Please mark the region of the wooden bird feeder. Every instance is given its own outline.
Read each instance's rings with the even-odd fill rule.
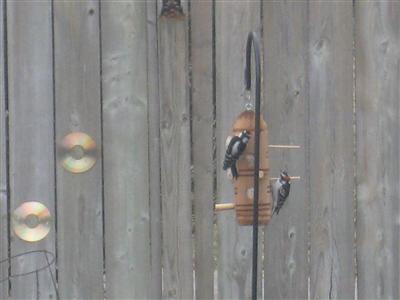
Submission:
[[[215,211],[236,210],[236,218],[239,225],[253,225],[256,232],[258,224],[267,225],[271,219],[272,215],[272,203],[270,183],[271,179],[276,180],[279,178],[270,178],[269,173],[270,169],[268,152],[269,148],[286,149],[297,149],[301,146],[293,145],[270,145],[268,142],[268,127],[266,122],[260,112],[261,92],[261,71],[259,42],[255,34],[251,32],[248,37],[246,51],[245,88],[250,95],[251,81],[250,63],[251,61],[251,46],[254,45],[255,57],[255,73],[256,77],[255,88],[255,111],[251,110],[245,110],[237,117],[233,124],[232,133],[235,136],[239,136],[242,131],[247,130],[251,136],[244,153],[242,154],[237,162],[238,178],[234,180],[228,169],[228,177],[233,181],[234,189],[234,203],[224,203],[215,205]],[[228,145],[232,136],[227,138],[227,145]],[[290,179],[300,179],[297,175]],[[259,126],[255,125],[259,119]],[[258,186],[258,192],[254,191]],[[254,222],[256,218],[259,222]]]
[[[234,188],[234,203],[230,203],[216,204],[215,210],[219,211],[231,209],[235,209],[238,224],[243,225],[253,225],[253,212],[254,190],[253,178],[254,170],[254,153],[255,147],[254,138],[250,139],[245,151],[237,162],[237,167],[239,176],[235,181],[229,172],[228,177],[233,180]],[[270,192],[269,173],[268,146],[268,130],[266,121],[261,116],[260,123],[260,157],[259,180],[259,209],[258,224],[267,225],[271,218],[272,213],[271,190]],[[234,122],[232,131],[234,135],[239,135],[243,130],[247,130],[252,137],[254,137],[255,129],[255,115],[254,111],[243,111]]]

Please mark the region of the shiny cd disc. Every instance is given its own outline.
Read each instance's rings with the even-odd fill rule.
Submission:
[[[51,218],[50,212],[46,206],[39,202],[30,201],[32,202],[25,202],[18,207],[12,214],[12,219],[13,229],[16,235],[21,239],[25,241],[32,242],[36,242],[41,240],[46,237],[50,230]]]
[[[81,132],[74,132],[67,135],[62,139],[60,147],[60,154],[62,166],[68,171],[72,173],[81,173],[85,172],[89,170],[95,165],[96,161],[96,143],[93,138],[85,133]]]

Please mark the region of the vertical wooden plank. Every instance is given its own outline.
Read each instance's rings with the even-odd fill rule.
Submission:
[[[245,102],[241,96],[244,90],[244,73],[245,45],[249,31],[260,31],[260,1],[215,1],[216,16],[215,20],[216,24],[215,32],[216,38],[216,60],[217,138],[217,202],[233,202],[233,187],[222,168],[225,151],[225,140],[231,133],[233,121],[245,108]],[[218,260],[218,299],[249,299],[251,295],[252,243],[252,226],[237,226],[234,212],[224,212],[218,214],[219,255]],[[261,284],[258,285],[259,296],[261,297]],[[260,272],[263,267],[259,267]]]
[[[278,177],[282,169],[288,170],[289,174],[301,176],[301,180],[292,181],[291,192],[286,204],[279,214],[275,215],[265,231],[264,294],[264,299],[292,299],[297,298],[304,299],[308,298],[307,279],[308,268],[307,264],[308,238],[308,201],[306,169],[306,140],[308,117],[307,113],[308,105],[307,82],[308,16],[307,12],[308,6],[306,1],[288,2],[265,2],[263,6],[264,62],[264,112],[269,128],[269,139],[271,144],[290,144],[301,145],[301,150],[292,150],[270,149],[269,153],[271,169],[270,173],[271,177]]]
[[[161,174],[163,245],[163,297],[170,299],[174,298],[185,299],[193,298],[192,238],[191,172],[190,167],[190,127],[189,108],[188,75],[187,61],[188,57],[188,39],[187,2],[182,0],[184,7],[185,16],[180,18],[160,17],[158,23],[159,45],[159,70],[160,114]]]
[[[399,58],[400,48],[400,2],[366,2],[356,1],[355,5],[356,21],[356,90],[357,142],[357,255],[358,277],[358,298],[363,299],[400,299],[399,282],[400,215],[399,206],[399,105],[400,91],[399,87],[400,73],[400,62]]]
[[[5,38],[6,33],[5,32],[5,1],[1,1],[0,4],[0,78],[0,260],[6,259],[8,256],[8,203],[8,185],[7,162],[7,129],[6,84],[6,71],[5,66],[6,60],[5,53],[6,49]],[[8,297],[9,281],[0,283],[0,298],[5,299]],[[0,281],[8,277],[8,272],[9,266],[7,262],[0,265]]]
[[[213,245],[214,214],[213,210],[214,186],[214,162],[213,158],[214,150],[214,112],[213,79],[213,1],[193,1],[190,8],[191,46],[192,88],[192,138],[194,197],[195,229],[195,259],[196,299],[213,299],[214,287],[214,268]]]
[[[106,0],[101,7],[103,114],[104,192],[106,279],[106,297],[112,299],[126,299],[130,298],[143,299],[149,298],[150,284],[150,245],[148,159],[148,121],[147,68],[146,21],[146,2],[122,2],[114,3]]]
[[[332,298],[354,298],[355,273],[353,259],[354,255],[353,248],[354,227],[353,212],[354,203],[353,198],[354,185],[353,174],[353,79],[353,18],[351,2],[339,2],[313,1],[309,4],[309,60],[309,94],[310,104],[309,109],[310,161],[311,239],[310,259],[311,267],[311,299]]]
[[[150,225],[151,247],[151,266],[150,273],[151,281],[149,285],[150,291],[149,293],[150,299],[161,299],[162,295],[162,267],[161,263],[162,251],[162,243],[161,234],[162,230],[161,221],[161,194],[160,171],[160,112],[158,70],[158,44],[157,25],[158,19],[157,0],[146,1],[147,25],[147,84],[148,102],[149,150],[149,183],[150,189],[149,193],[150,203]]]
[[[101,152],[102,148],[101,125],[100,60],[99,25],[99,12],[98,1],[83,2],[67,1],[54,1],[54,14],[56,109],[56,140],[58,144],[65,135],[71,132],[82,131],[90,135],[97,143],[98,155],[96,164],[89,172],[78,174],[72,174],[67,171],[58,163],[57,168],[58,241],[60,297],[67,299],[98,299],[103,298],[103,275],[102,170]],[[60,157],[58,152],[57,158],[59,162]]]
[[[46,205],[54,218],[55,212],[54,208],[55,198],[54,161],[53,90],[52,47],[51,2],[8,1],[7,6],[9,98],[9,106],[10,126],[9,131],[10,153],[10,175],[11,211],[15,210],[23,201],[38,201]],[[16,299],[40,298],[47,299],[56,297],[51,277],[48,272],[40,272],[37,283],[34,275],[12,279],[11,296]],[[44,240],[34,243],[26,243],[13,234],[11,244],[11,255],[33,250],[44,249],[55,253],[55,230],[53,221],[50,233]],[[45,257],[38,255],[31,255],[14,261],[11,266],[11,273],[16,274],[30,271],[42,267],[46,262]]]

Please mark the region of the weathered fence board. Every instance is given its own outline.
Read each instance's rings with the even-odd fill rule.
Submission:
[[[8,258],[8,185],[7,162],[7,117],[6,96],[7,98],[6,89],[6,74],[5,57],[6,45],[2,42],[6,41],[5,36],[5,25],[6,23],[4,19],[6,11],[5,1],[0,1],[0,42],[1,40],[0,47],[0,260]],[[5,281],[0,284],[0,299],[5,299],[8,297],[9,281]],[[9,263],[4,263],[0,265],[0,280],[3,280],[8,277]]]
[[[10,158],[10,210],[14,210],[25,201],[38,201],[47,206],[54,217],[55,211],[54,147],[53,104],[52,40],[51,1],[44,1],[37,3],[26,1],[7,1],[7,8],[9,108]],[[40,272],[37,279],[35,274],[25,277],[17,277],[11,281],[11,296],[16,299],[41,298],[47,299],[56,297],[51,277],[48,272]],[[49,235],[42,241],[35,243],[28,243],[20,239],[12,233],[11,246],[11,255],[33,250],[44,249],[55,253],[55,228],[53,223]],[[16,274],[31,271],[46,264],[46,258],[36,254],[14,260],[11,265],[11,273]]]
[[[270,177],[278,177],[281,170],[286,169],[290,175],[301,176],[301,180],[293,180],[289,198],[279,215],[275,215],[265,231],[264,294],[264,299],[292,299],[297,298],[304,299],[308,297],[307,281],[308,273],[307,259],[308,243],[308,196],[307,184],[309,179],[306,174],[307,130],[308,115],[307,48],[308,27],[307,10],[308,6],[306,1],[290,2],[267,2],[263,3],[264,67],[264,112],[269,128],[269,140],[271,144],[292,144],[301,146],[301,150],[270,149],[269,153],[271,169]]]
[[[60,158],[58,153],[57,176],[57,233],[58,251],[59,255],[58,264],[60,291],[61,298],[96,299],[103,298],[103,245],[102,170],[101,103],[100,80],[100,55],[99,10],[98,1],[75,2],[69,1],[54,1],[55,84],[56,108],[56,142],[59,143],[65,135],[71,132],[82,131],[88,134],[96,141],[98,152],[97,163],[90,171],[80,174],[73,174],[63,169],[59,162]]]
[[[104,197],[105,229],[106,297],[112,299],[118,298],[123,299],[133,298],[138,299],[144,299],[149,298],[150,284],[150,227],[148,166],[148,133],[147,60],[146,29],[146,2],[102,2],[101,11],[102,59],[103,115]]]
[[[355,11],[356,15],[356,89],[357,141],[357,261],[358,271],[358,298],[363,299],[400,299],[399,274],[400,270],[399,259],[400,242],[399,237],[399,132],[399,104],[400,92],[399,87],[400,73],[399,69],[400,39],[400,2],[366,2],[356,1]]]
[[[148,115],[149,125],[148,135],[149,153],[149,185],[150,217],[151,257],[150,282],[148,285],[150,289],[149,295],[150,299],[161,299],[162,295],[162,267],[161,263],[162,251],[162,245],[161,234],[162,230],[161,223],[161,194],[160,171],[160,112],[158,70],[158,38],[157,31],[158,13],[156,0],[146,1],[147,27],[147,81],[148,105]]]
[[[214,140],[214,98],[213,75],[213,1],[195,1],[191,2],[190,13],[191,42],[192,98],[192,144],[193,166],[194,200],[195,226],[195,259],[196,299],[213,299],[214,289],[214,254],[213,250],[214,212],[213,208],[214,192]]]
[[[192,235],[191,171],[190,167],[190,118],[189,113],[188,70],[187,66],[188,56],[188,37],[187,2],[183,1],[185,17],[178,18],[160,17],[158,22],[159,46],[159,87],[160,115],[161,173],[163,252],[163,297],[170,299],[176,298],[183,299],[193,299]]]
[[[352,2],[337,2],[311,1],[309,5],[309,75],[309,124],[307,129],[310,137],[310,148],[309,167],[310,171],[311,231],[310,267],[311,271],[310,298],[337,298],[342,299],[354,297],[354,285],[355,279],[353,243],[354,231],[353,209],[354,205],[353,196],[354,187],[353,172],[353,32]]]
[[[216,101],[217,112],[216,116],[217,128],[217,201],[222,202],[233,202],[233,187],[222,168],[225,151],[225,140],[231,133],[233,121],[245,108],[245,102],[241,96],[244,90],[244,80],[243,76],[245,47],[248,31],[258,31],[260,27],[260,2],[250,1],[235,2],[217,1],[215,5],[216,63]],[[218,259],[218,299],[247,299],[251,297],[252,244],[252,231],[251,226],[238,226],[236,222],[235,211],[219,212],[218,217],[219,254]],[[258,289],[260,298],[262,289]]]

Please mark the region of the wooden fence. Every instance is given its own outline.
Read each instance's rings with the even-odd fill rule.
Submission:
[[[251,227],[238,227],[231,211],[213,215],[213,202],[231,202],[233,195],[232,186],[222,170],[225,139],[235,117],[244,109],[243,92],[244,49],[247,33],[253,29],[261,36],[263,47],[263,111],[269,126],[270,143],[299,144],[303,149],[295,151],[270,150],[271,172],[275,176],[282,167],[303,178],[293,183],[289,202],[260,235],[260,282],[259,297],[264,299],[321,298],[399,299],[400,241],[399,169],[400,25],[400,3],[395,1],[182,1],[185,19],[159,18],[161,4],[154,1],[9,1],[0,1],[0,259],[36,249],[45,249],[56,254],[55,273],[61,299],[246,299],[250,297],[251,259]],[[10,225],[10,213],[26,200],[40,201],[48,207],[54,217],[50,234],[39,243],[26,243],[16,237]],[[96,140],[99,152],[96,165],[88,173],[72,174],[61,168],[57,145],[65,134],[75,131],[84,131]],[[57,297],[48,271],[24,277],[17,277],[0,284],[0,299],[48,299]],[[34,269],[44,262],[32,255],[1,264],[0,278]]]

